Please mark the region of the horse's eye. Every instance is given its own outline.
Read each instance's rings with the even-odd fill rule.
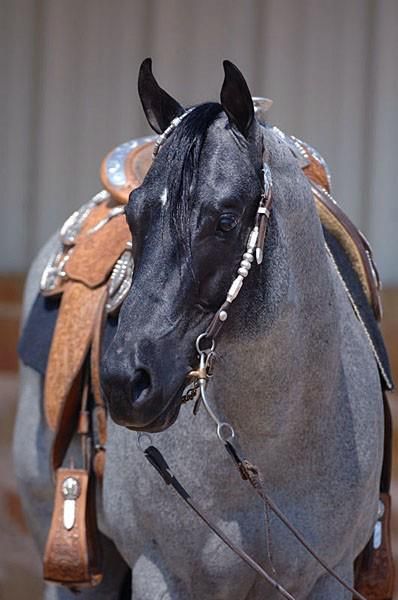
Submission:
[[[235,228],[238,222],[237,216],[231,213],[225,213],[220,216],[217,227],[217,231],[227,232]]]

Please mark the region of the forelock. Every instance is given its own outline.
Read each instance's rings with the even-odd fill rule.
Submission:
[[[195,179],[197,175],[202,147],[205,141],[208,129],[222,111],[221,105],[217,103],[205,103],[194,108],[178,125],[161,147],[158,155],[154,160],[164,160],[167,165],[167,179],[166,183],[168,196],[167,207],[171,221],[171,225],[176,235],[179,246],[185,248],[189,246],[188,220],[192,207],[193,198],[191,191],[195,184]]]

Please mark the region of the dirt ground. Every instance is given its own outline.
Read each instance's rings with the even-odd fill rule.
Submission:
[[[14,374],[0,373],[0,526],[0,600],[41,600],[41,561],[25,526],[19,501],[16,491],[15,479],[13,475],[11,452],[12,431],[15,414],[18,385],[17,378]],[[398,459],[394,465],[394,481],[392,493],[393,499],[393,542],[398,572]],[[398,397],[392,403],[396,430],[398,430]],[[395,442],[395,454],[398,458],[398,444]],[[398,600],[398,581],[396,599]]]
[[[17,392],[18,388],[17,377],[13,374],[0,374],[0,519],[0,600],[41,600],[41,562],[35,547],[26,528],[16,490],[16,486],[12,468],[11,449],[12,432],[15,415]]]

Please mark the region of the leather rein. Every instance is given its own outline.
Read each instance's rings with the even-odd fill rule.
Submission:
[[[199,335],[196,341],[196,349],[199,360],[199,369],[190,372],[188,376],[192,381],[188,390],[183,397],[183,403],[195,399],[194,415],[202,402],[209,415],[215,423],[217,436],[238,470],[242,479],[249,482],[264,504],[267,516],[269,509],[273,512],[299,542],[323,568],[327,573],[337,581],[358,600],[367,600],[364,596],[353,588],[336,573],[317,553],[306,541],[302,535],[279,508],[265,490],[263,477],[257,466],[242,457],[234,444],[235,432],[231,424],[219,419],[209,402],[206,391],[209,380],[213,375],[216,341],[228,316],[231,305],[238,295],[253,263],[260,265],[263,259],[264,247],[272,205],[272,176],[268,164],[263,162],[263,189],[255,218],[254,226],[249,235],[246,247],[235,278],[228,291],[224,302],[215,314],[206,331]],[[138,434],[138,445],[146,458],[161,476],[166,484],[171,486],[188,505],[225,544],[285,598],[295,600],[293,596],[280,584],[257,562],[232,541],[210,518],[196,503],[173,473],[161,452],[154,446],[150,434],[142,432]],[[163,143],[190,111],[187,111],[175,119],[160,137],[154,149],[154,159],[158,153]],[[144,439],[149,440],[149,445],[145,448]]]

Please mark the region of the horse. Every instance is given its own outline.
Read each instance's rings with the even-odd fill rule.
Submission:
[[[217,341],[214,374],[207,387],[207,399],[220,422],[231,423],[240,448],[260,467],[268,493],[316,551],[348,584],[354,585],[354,561],[370,538],[377,518],[379,482],[383,455],[383,406],[380,382],[374,357],[327,250],[309,183],[288,145],[271,125],[256,118],[251,94],[242,73],[230,62],[224,61],[225,76],[219,101],[194,106],[187,111],[158,85],[147,58],[140,70],[138,90],[149,125],[161,136],[161,144],[142,185],[132,192],[125,213],[133,235],[134,279],[120,310],[117,329],[102,358],[102,386],[108,409],[106,465],[98,506],[104,561],[104,579],[96,588],[81,591],[80,599],[184,600],[189,599],[276,600],[280,593],[256,574],[199,521],[149,466],[133,432],[151,436],[190,491],[213,516],[218,526],[274,575],[295,598],[305,600],[348,600],[353,595],[322,569],[284,525],[245,487],[217,438],[214,422],[201,405],[193,415],[191,404],[181,402],[188,374],[198,366],[195,341],[207,328],[222,304],[239,267],[264,189],[264,164],[272,176],[272,207],[262,261],[252,264]],[[48,458],[53,437],[44,420],[42,376],[22,364],[20,398],[14,441],[15,467],[25,512],[38,548],[43,554],[54,494]],[[22,314],[26,320],[38,291],[41,273],[56,245],[56,235],[42,249],[29,272]],[[76,596],[68,589],[46,583],[45,600],[66,600]]]

